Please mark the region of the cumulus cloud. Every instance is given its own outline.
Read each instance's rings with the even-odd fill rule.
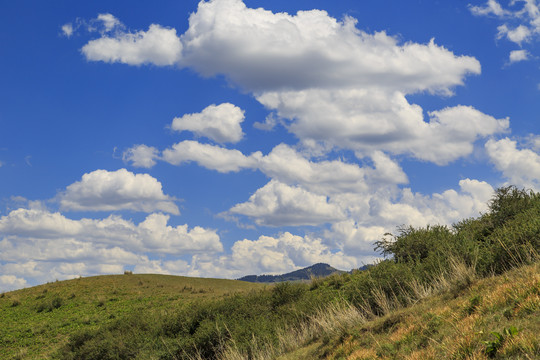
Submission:
[[[130,162],[132,166],[145,168],[149,168],[153,167],[156,163],[156,161],[159,157],[159,150],[154,147],[149,146],[142,144],[136,145],[128,149],[124,152],[122,157],[123,161]]]
[[[412,192],[409,188],[401,190],[399,201],[394,202],[384,197],[373,197],[370,202],[370,215],[376,218],[378,224],[389,226],[403,225],[424,226],[431,224],[451,224],[464,218],[479,216],[483,212],[487,210],[487,202],[493,194],[493,188],[487,182],[469,179],[459,181],[460,192],[452,189],[439,193],[435,193],[430,196]]]
[[[258,152],[246,157],[242,152],[235,150],[231,150],[218,146],[200,143],[196,141],[183,141],[172,146],[172,148],[164,150],[161,156],[163,160],[174,165],[193,161],[206,168],[225,173],[230,172],[236,172],[242,169],[255,167],[257,162],[257,158],[262,155]]]
[[[105,35],[98,39],[89,41],[81,50],[87,60],[114,63],[118,62],[133,65],[152,64],[160,66],[172,65],[176,63],[181,56],[182,46],[175,29],[167,28],[152,23],[147,31],[140,31],[133,33],[118,31],[111,36]],[[116,24],[112,20],[103,19],[106,29]]]
[[[5,291],[9,291],[19,289],[25,287],[27,284],[26,280],[22,278],[19,278],[13,275],[0,275],[0,291],[4,292]]]
[[[467,74],[480,74],[480,64],[474,57],[456,55],[433,40],[425,44],[409,42],[403,43],[383,32],[368,33],[358,29],[356,20],[348,16],[340,21],[319,10],[301,11],[294,15],[249,8],[240,0],[214,0],[199,3],[197,10],[189,17],[189,29],[178,38],[180,52],[171,58],[182,66],[191,68],[205,76],[223,75],[234,83],[254,93],[257,100],[284,119],[289,119],[287,126],[304,144],[317,144],[364,151],[366,156],[378,150],[398,154],[408,154],[423,160],[444,164],[471,153],[472,143],[481,133],[464,134],[469,130],[467,121],[458,122],[465,128],[458,129],[450,123],[438,120],[450,111],[433,112],[435,123],[425,122],[421,107],[407,102],[406,95],[425,91],[433,93],[451,95],[454,87],[462,84]],[[231,104],[210,107],[197,114],[190,114],[173,120],[172,128],[181,131],[188,130],[218,142],[237,142],[242,138],[240,110]],[[134,64],[142,62],[118,59],[133,54],[118,44],[136,43],[122,39],[135,36],[120,32],[113,38],[103,37],[87,44],[82,51],[93,44],[111,43],[111,46],[99,46],[109,55],[114,47],[114,56],[87,56],[89,60],[118,61]],[[180,163],[179,154],[172,149],[165,152],[169,162]],[[473,116],[473,121],[480,117],[460,107],[463,116]],[[268,127],[277,122],[272,116],[268,122],[259,126]],[[458,138],[443,136],[445,130],[451,130]],[[433,142],[438,145],[433,152]]]
[[[366,189],[365,182],[365,171],[356,164],[347,163],[338,160],[326,161],[311,161],[288,145],[284,144],[280,144],[273,149],[267,156],[259,157],[258,166],[260,170],[269,177],[285,184],[292,185],[300,185],[309,191],[321,194],[330,194],[338,192],[357,192]]]
[[[526,50],[513,50],[515,51],[511,51],[509,57],[509,61],[511,64],[517,62],[528,60],[530,55],[528,51]]]
[[[529,188],[538,191],[540,188],[540,156],[537,151],[530,149],[518,149],[517,142],[508,138],[497,140],[490,140],[486,143],[485,147],[491,162],[492,162],[497,170],[501,171],[503,175],[508,179],[509,183],[521,187]]]
[[[359,258],[348,256],[340,251],[334,252],[319,238],[307,236],[302,237],[286,232],[276,237],[268,236],[261,236],[256,240],[245,239],[237,242],[232,247],[230,255],[224,255],[217,258],[210,258],[199,255],[195,256],[193,262],[194,276],[205,276],[218,273],[230,278],[235,278],[250,274],[279,274],[299,269],[320,262],[327,263],[339,269],[349,269],[359,266]]]
[[[160,211],[178,215],[180,209],[174,204],[175,199],[163,193],[161,184],[158,180],[147,174],[135,174],[124,169],[115,171],[97,170],[83,175],[81,180],[68,186],[65,191],[59,194],[60,209],[79,211],[108,211],[127,210],[147,212]]]
[[[119,27],[123,26],[121,22],[116,17],[109,13],[104,13],[106,14],[99,14],[96,20],[102,23],[104,28],[104,32],[108,32],[112,31],[115,27]]]
[[[271,226],[284,226],[317,225],[344,219],[345,215],[339,207],[333,204],[329,203],[326,196],[311,193],[306,190],[299,187],[291,186],[281,183],[275,180],[271,180],[268,184],[258,190],[251,196],[247,202],[236,205],[229,210],[230,213],[243,215],[254,218],[256,223],[260,225]]]
[[[125,267],[140,266],[150,266],[152,259],[148,256],[154,256],[160,259],[165,256],[203,253],[208,254],[223,252],[223,246],[215,230],[202,228],[197,226],[189,229],[187,225],[168,226],[169,216],[159,213],[149,214],[145,220],[137,224],[114,215],[101,219],[84,219],[76,220],[70,219],[61,214],[43,210],[19,208],[0,218],[0,273],[13,276],[19,279],[31,279],[32,283],[51,280],[50,275],[63,279],[82,275],[116,273],[121,273]],[[0,280],[0,285],[10,280],[14,286],[25,285],[11,277]],[[173,267],[164,268],[172,271]]]
[[[383,32],[369,34],[356,29],[356,20],[349,17],[340,22],[321,10],[299,11],[295,16],[284,13],[273,13],[262,8],[250,9],[240,0],[218,0],[199,3],[198,10],[189,17],[189,28],[182,38],[184,49],[182,64],[193,68],[204,75],[224,74],[236,83],[255,92],[273,89],[347,86],[370,87],[374,84],[379,87],[416,91],[426,90],[448,92],[450,87],[461,84],[463,76],[468,73],[480,73],[480,64],[473,58],[465,56],[458,57],[432,41],[426,45],[411,43],[399,45],[396,39]],[[214,56],[216,52],[220,54],[219,60]]]
[[[519,25],[519,26],[513,29],[509,29],[505,23],[497,28],[498,32],[497,37],[499,39],[505,37],[509,40],[519,45],[523,42],[529,41],[531,36],[531,30],[527,27],[523,25]]]
[[[280,92],[269,92],[256,98],[263,104],[269,108],[277,110],[278,115],[284,118],[295,119],[289,126],[289,130],[302,140],[318,142],[337,148],[346,148],[369,154],[380,149],[396,154],[408,154],[420,159],[443,165],[472,153],[474,142],[481,137],[506,131],[509,125],[508,119],[496,119],[469,106],[458,106],[428,113],[430,122],[425,122],[422,110],[418,105],[409,104],[404,95],[398,92],[389,95],[383,91],[370,91],[362,89],[353,89],[329,91],[317,89],[304,90],[306,91]]]
[[[220,143],[224,143],[228,142],[235,143],[241,140],[244,135],[241,128],[241,124],[244,120],[244,111],[238,107],[230,103],[224,103],[219,105],[211,105],[206,108],[201,113],[187,114],[173,120],[171,128],[177,131],[190,131],[200,136],[206,137]]]
[[[510,8],[505,9],[495,0],[490,0],[483,6],[470,6],[470,9],[473,14],[479,16],[495,16],[504,22],[496,28],[498,31],[496,37],[498,39],[504,38],[520,46],[524,43],[530,42],[540,34],[540,3],[536,0],[510,1]],[[512,60],[512,55],[523,60],[524,53],[512,51],[510,55],[510,63],[517,62]]]
[[[473,6],[469,5],[471,12],[475,15],[481,16],[485,15],[489,15],[502,16],[508,15],[508,11],[504,10],[499,3],[495,0],[488,0],[486,4],[483,6]]]
[[[70,23],[65,23],[61,28],[63,35],[69,38],[70,37],[73,35],[74,31],[73,25]]]

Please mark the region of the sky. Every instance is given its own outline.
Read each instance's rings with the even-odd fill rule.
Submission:
[[[483,213],[496,188],[509,185],[540,190],[540,0],[495,1],[305,0],[115,1],[25,0],[0,2],[0,292],[71,278],[129,271],[232,279],[251,274],[280,274],[321,262],[346,271],[378,260],[373,243],[403,226],[449,225]]]

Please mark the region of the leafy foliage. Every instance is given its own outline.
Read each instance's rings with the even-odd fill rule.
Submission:
[[[346,309],[351,305],[357,312],[359,320],[392,314],[395,310],[415,303],[429,294],[444,293],[453,298],[463,295],[476,278],[502,273],[512,268],[537,261],[540,244],[540,196],[533,192],[507,187],[497,190],[489,204],[489,210],[476,219],[466,219],[452,226],[434,225],[421,228],[400,227],[396,235],[388,234],[374,245],[387,259],[360,271],[349,274],[336,274],[324,279],[316,279],[309,283],[280,283],[264,289],[219,297],[205,296],[201,298],[193,286],[178,288],[178,294],[189,292],[194,297],[181,301],[170,301],[168,306],[157,309],[139,307],[137,311],[127,311],[111,317],[109,321],[93,326],[85,326],[71,335],[67,343],[55,356],[65,359],[142,359],[150,358],[169,359],[216,359],[232,348],[245,358],[256,358],[258,349],[279,347],[283,331],[317,323],[316,319],[328,309]],[[409,347],[424,347],[433,339],[440,339],[439,329],[442,325],[438,315],[428,314],[423,327],[399,343],[379,349],[381,355],[392,356]],[[504,317],[525,316],[538,310],[537,293],[517,294],[515,304],[506,306]],[[497,354],[505,340],[516,334],[512,327],[492,335],[496,338],[485,342],[485,355]],[[57,309],[61,311],[82,296],[71,297],[66,294],[56,302],[52,297],[43,298],[41,313]],[[476,316],[484,305],[483,297],[475,295],[469,298],[468,304],[460,308],[461,316]],[[401,321],[399,315],[385,319],[380,325],[380,329],[392,329]],[[470,339],[464,339],[459,348],[464,357],[476,350]],[[121,277],[140,289],[150,286],[136,275]],[[93,311],[104,311],[117,304],[113,301],[119,294],[112,298],[101,298],[102,305]],[[305,339],[313,339],[306,334]]]

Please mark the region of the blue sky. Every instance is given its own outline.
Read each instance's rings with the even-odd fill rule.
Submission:
[[[247,274],[284,273],[322,261],[346,270],[377,260],[372,243],[401,225],[451,224],[463,218],[480,215],[496,187],[511,184],[536,190],[540,189],[540,52],[540,1],[515,1],[321,1],[216,0],[204,2],[190,1],[133,1],[31,1],[3,2],[0,12],[0,290],[4,291],[67,278],[132,271],[211,277],[236,278]]]

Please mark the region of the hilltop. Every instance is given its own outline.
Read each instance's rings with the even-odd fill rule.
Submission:
[[[291,281],[306,281],[314,278],[325,277],[335,274],[345,273],[345,271],[338,270],[325,263],[318,263],[311,266],[288,273],[280,275],[250,275],[237,279],[243,281],[259,283],[271,283]]]

